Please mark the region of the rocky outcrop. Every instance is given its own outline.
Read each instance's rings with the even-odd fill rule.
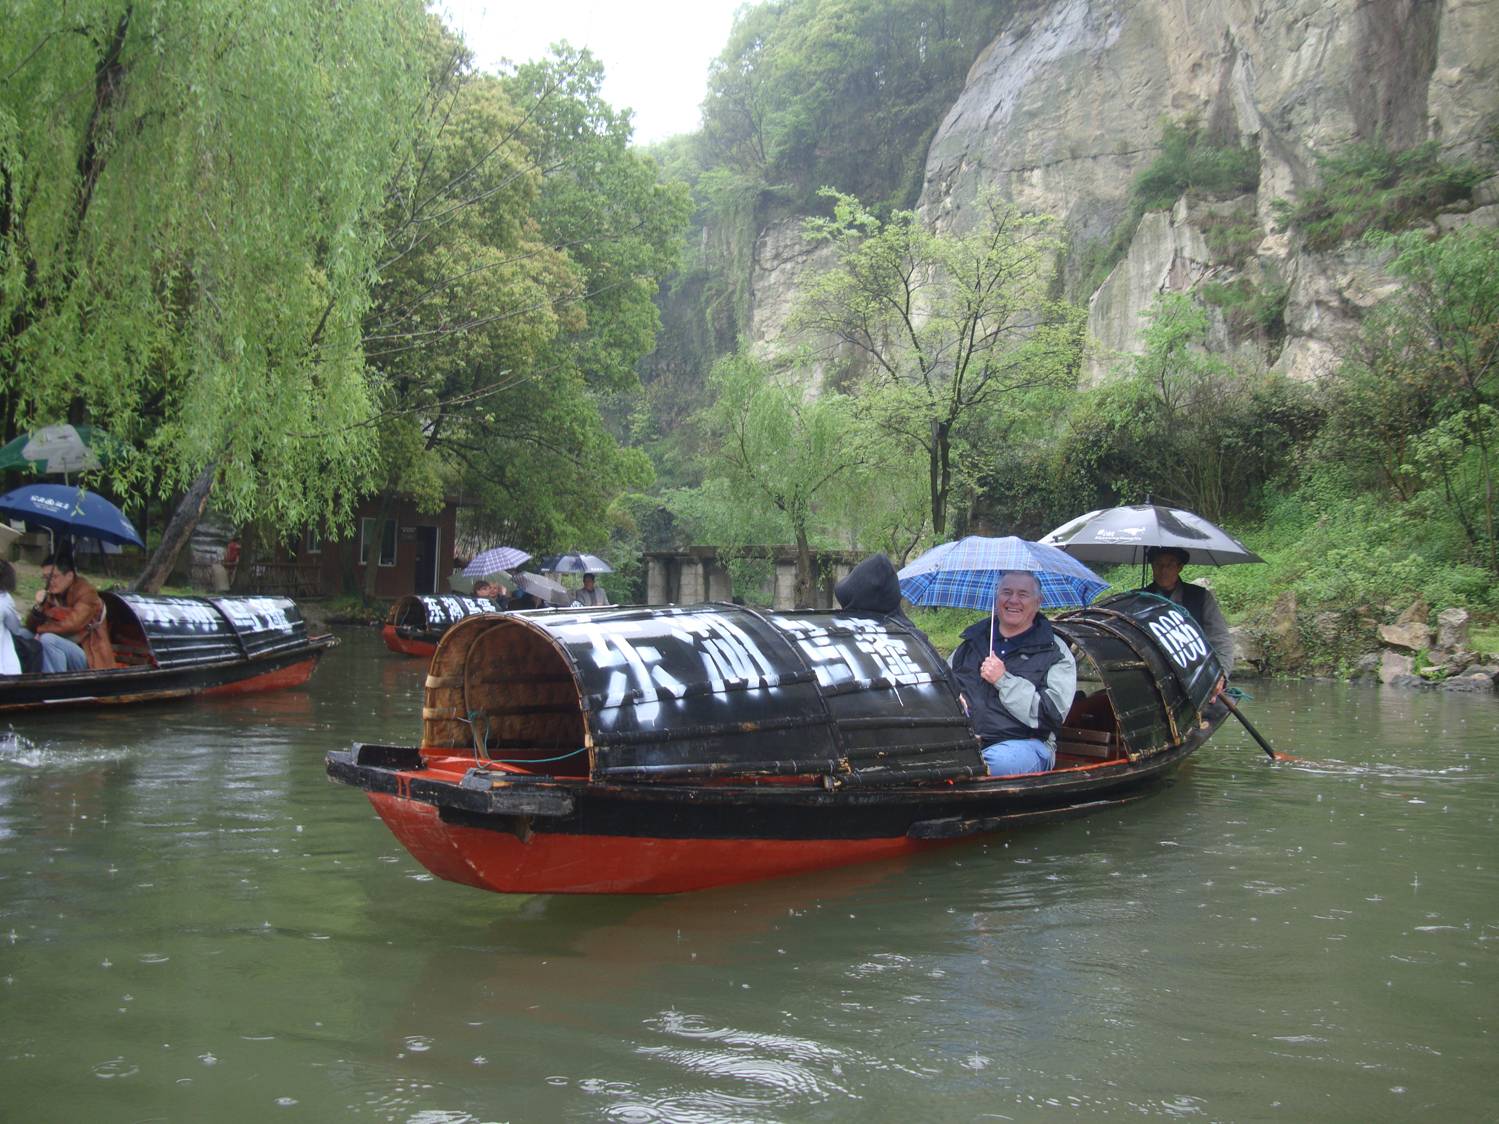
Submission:
[[[808,397],[819,394],[827,377],[851,359],[855,359],[850,346],[830,335],[802,332],[792,338],[787,332],[804,281],[831,266],[834,259],[830,244],[809,242],[802,233],[802,219],[786,219],[767,226],[757,240],[751,277],[751,295],[748,340],[754,352],[765,358],[788,356],[793,348],[801,349],[799,359],[803,383]]]
[[[1264,236],[1247,270],[1257,277],[1272,274],[1288,287],[1284,345],[1273,359],[1294,377],[1314,378],[1334,363],[1364,310],[1391,289],[1371,255],[1304,255],[1276,225],[1272,204],[1313,183],[1316,154],[1355,139],[1380,138],[1398,148],[1436,137],[1450,154],[1472,153],[1499,113],[1499,6],[1491,0],[1193,0],[1054,0],[1024,5],[971,68],[966,88],[938,130],[929,152],[921,209],[933,224],[963,226],[966,209],[981,191],[995,189],[1024,206],[1064,217],[1076,246],[1106,237],[1125,212],[1130,181],[1157,155],[1162,119],[1196,118],[1217,133],[1256,148],[1261,180],[1251,208]],[[1160,291],[1189,289],[1225,269],[1213,261],[1187,208],[1143,217],[1126,257],[1090,302],[1090,328],[1102,346],[1092,368],[1096,378],[1114,355],[1137,348],[1140,313]]]
[[[1127,211],[1131,181],[1158,156],[1163,121],[1195,119],[1217,137],[1255,149],[1260,178],[1255,194],[1226,202],[1183,199],[1171,210],[1146,214],[1130,234],[1128,251],[1097,292],[1076,291],[1083,278],[1068,276],[1074,298],[1089,304],[1089,328],[1097,346],[1087,373],[1094,382],[1140,346],[1141,314],[1162,291],[1188,291],[1210,281],[1284,287],[1284,331],[1273,338],[1237,338],[1219,316],[1210,346],[1306,380],[1320,377],[1339,361],[1366,310],[1394,289],[1378,254],[1359,246],[1334,253],[1309,253],[1277,225],[1274,203],[1295,196],[1316,181],[1316,156],[1357,139],[1379,138],[1397,148],[1436,138],[1449,156],[1476,156],[1499,117],[1499,0],[1032,0],[1024,2],[974,63],[962,91],[930,144],[919,210],[933,226],[962,229],[979,194],[994,190],[1025,208],[1057,215],[1066,222],[1076,263],[1087,248],[1112,237]],[[800,279],[823,263],[794,218],[766,227],[755,249],[749,334],[762,350],[782,345]],[[1210,249],[1205,225],[1226,206],[1258,227],[1258,245],[1228,261]],[[1437,218],[1439,228],[1474,223],[1499,226],[1499,183],[1490,182],[1469,205]]]

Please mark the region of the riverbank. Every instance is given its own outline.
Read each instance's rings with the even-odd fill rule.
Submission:
[[[1418,595],[1400,605],[1357,603],[1330,608],[1320,604],[1307,605],[1297,587],[1279,587],[1265,580],[1278,568],[1276,550],[1266,550],[1268,567],[1192,568],[1186,578],[1214,589],[1229,618],[1238,656],[1234,679],[1273,678],[1375,682],[1398,688],[1499,692],[1499,627],[1458,605],[1434,607]],[[384,620],[390,604],[381,600],[367,606],[357,596],[298,600],[298,605],[312,633],[326,632],[332,625],[376,627]],[[909,615],[941,653],[951,652],[959,643],[963,629],[983,615],[966,609],[912,609]],[[42,586],[39,565],[13,561],[18,578],[15,602],[24,609]],[[1137,586],[1139,576],[1130,566],[1104,571],[1116,591]],[[83,574],[99,589],[127,586],[133,575]],[[209,591],[183,586],[167,586],[163,595],[204,597]],[[1268,599],[1244,605],[1251,590]]]
[[[1468,610],[1452,606],[1437,611],[1418,598],[1396,614],[1370,607],[1350,613],[1355,626],[1344,629],[1344,614],[1325,610],[1310,613],[1300,612],[1294,590],[1284,590],[1267,606],[1228,616],[1236,654],[1234,679],[1298,679],[1377,683],[1396,688],[1459,691],[1499,691],[1499,628],[1475,624]],[[949,653],[960,643],[962,630],[984,615],[965,609],[910,609],[909,616],[941,653]],[[1222,571],[1211,572],[1203,568],[1190,579],[1211,588]],[[1134,586],[1121,583],[1116,572],[1114,591]]]

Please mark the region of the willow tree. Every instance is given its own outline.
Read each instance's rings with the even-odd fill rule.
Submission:
[[[799,608],[813,605],[813,540],[828,540],[836,528],[840,491],[854,491],[870,459],[845,399],[837,395],[810,397],[805,394],[805,377],[777,370],[742,349],[718,362],[709,377],[713,402],[702,418],[716,452],[708,460],[704,483],[696,493],[679,498],[679,506],[712,540],[732,549],[752,544],[745,532],[772,535],[779,541],[792,540],[798,552],[794,600]]]
[[[0,362],[10,423],[16,427],[81,415],[136,445],[137,455],[117,470],[119,487],[166,497],[188,489],[193,500],[140,581],[159,586],[212,489],[214,504],[239,521],[260,518],[290,528],[316,521],[343,528],[372,461],[371,399],[359,332],[382,237],[376,215],[426,88],[418,47],[431,25],[420,0],[353,0],[335,5],[247,5],[234,0],[98,0],[68,4],[11,0],[0,48]]]
[[[498,78],[472,72],[462,42],[440,29],[427,48],[432,93],[414,126],[413,155],[391,184],[382,216],[387,245],[365,324],[364,352],[376,379],[380,457],[369,484],[381,496],[383,522],[396,494],[405,494],[421,508],[437,510],[469,466],[479,476],[491,476],[490,460],[497,438],[495,423],[535,393],[543,350],[567,325],[583,320],[572,299],[583,282],[564,252],[544,240],[532,215],[542,176],[533,155],[535,128],[511,101]],[[365,596],[374,596],[375,566],[365,571]]]
[[[832,337],[854,357],[846,377],[862,418],[926,459],[932,533],[944,537],[956,473],[978,453],[969,441],[1002,442],[1031,403],[1032,393],[1076,385],[1082,331],[1080,310],[1048,296],[1060,244],[1055,219],[1021,213],[993,195],[977,201],[973,225],[962,234],[929,230],[914,211],[896,211],[884,222],[850,196],[826,191],[834,200],[833,218],[808,220],[807,235],[831,246],[835,262],[807,284],[793,319],[794,326]]]

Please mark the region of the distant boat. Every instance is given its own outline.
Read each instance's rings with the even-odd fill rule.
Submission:
[[[391,651],[414,657],[431,658],[442,635],[456,622],[470,616],[497,612],[497,607],[489,599],[457,594],[404,595],[391,607],[381,633],[383,641]]]
[[[897,618],[848,612],[766,612],[726,604],[473,617],[450,627],[438,646],[427,681],[420,748],[361,744],[327,755],[329,776],[363,789],[390,829],[421,863],[439,877],[498,892],[661,893],[693,890],[898,855],[1123,803],[1158,788],[1212,733],[1222,717],[1206,707],[1221,670],[1200,631],[1178,606],[1151,595],[1131,592],[1053,619],[1079,659],[1079,690],[1062,731],[1056,769],[1040,775],[989,778],[948,666],[923,637]]]
[[[120,666],[110,669],[0,676],[0,711],[140,703],[200,696],[217,696],[282,689],[306,683],[323,653],[338,643],[332,635],[311,636],[295,602],[279,597],[199,597],[157,596],[107,591],[100,594],[105,606],[105,622]]]

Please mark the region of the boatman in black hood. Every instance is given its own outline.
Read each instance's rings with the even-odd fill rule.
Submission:
[[[1072,702],[1077,682],[1076,662],[1067,644],[1055,632],[1040,611],[1042,592],[1037,577],[1028,571],[1012,571],[1001,575],[992,616],[969,626],[950,661],[976,732],[984,742],[983,757],[991,776],[1008,776],[1046,772],[1055,766],[1056,735]]]
[[[939,660],[927,637],[901,610],[902,595],[897,571],[887,556],[882,553],[866,557],[835,585],[834,593],[840,607],[847,611],[877,614],[886,617],[909,631],[913,638],[925,644]]]
[[[836,584],[834,594],[841,608],[854,612],[866,612],[892,617],[905,627],[915,630],[914,624],[905,616],[900,607],[902,596],[897,572],[888,557],[883,554],[875,554],[864,559]]]

